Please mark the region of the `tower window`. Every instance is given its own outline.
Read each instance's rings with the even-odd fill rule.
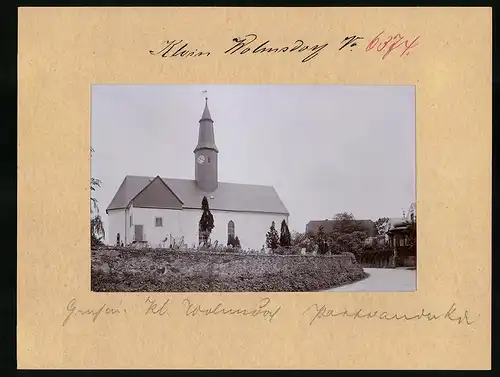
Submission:
[[[155,217],[155,227],[163,227],[163,221],[162,217]]]
[[[207,162],[210,163],[211,163],[211,158],[209,157],[207,157]]]

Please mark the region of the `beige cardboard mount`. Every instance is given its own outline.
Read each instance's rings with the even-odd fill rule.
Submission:
[[[490,369],[491,203],[491,9],[485,8],[19,8],[18,243],[18,368],[183,368],[396,369]],[[160,302],[170,297],[174,306],[170,316],[144,316],[147,294],[97,293],[90,292],[89,197],[90,94],[92,84],[319,84],[416,85],[417,198],[419,225],[418,291],[410,293],[294,293],[265,295],[283,309],[271,323],[259,317],[227,316],[185,317],[180,304],[187,295],[162,293],[150,296]],[[312,325],[302,313],[314,303],[338,311],[375,310],[412,315],[425,311],[439,314],[456,305],[455,317],[467,310],[471,325],[448,319],[390,320],[353,318],[344,316],[323,318]],[[264,54],[223,54],[235,44],[231,39],[253,33],[272,47],[292,46],[300,38],[306,45],[329,43],[312,61],[300,62],[306,55],[298,53]],[[208,307],[220,302],[231,308],[254,307],[264,295],[256,293],[190,294],[189,299]],[[149,53],[167,40],[185,40],[192,50],[210,52],[210,56],[164,58]],[[398,34],[410,42],[419,39],[402,57],[403,46],[382,58],[387,50],[365,49],[370,41],[381,32],[380,43]],[[61,326],[73,297],[79,309],[119,308],[128,312],[115,316],[103,313],[95,320],[82,314]],[[365,37],[353,51],[338,50],[344,37],[354,34]]]

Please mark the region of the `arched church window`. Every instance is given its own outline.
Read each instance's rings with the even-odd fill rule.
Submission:
[[[228,223],[228,236],[230,236],[234,237],[235,235],[235,226],[233,221],[231,219]]]

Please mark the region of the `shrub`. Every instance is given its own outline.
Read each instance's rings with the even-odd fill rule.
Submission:
[[[298,248],[300,254],[302,248],[305,248],[307,253],[311,253],[313,251],[315,244],[315,239],[314,235],[304,233],[294,232],[291,238],[291,246],[297,248]]]
[[[100,246],[103,246],[104,244],[101,237],[98,237],[96,234],[92,233],[91,234],[91,248],[96,248]]]
[[[240,248],[241,246],[240,241],[238,237],[239,236],[235,236],[229,235],[228,237],[227,246],[231,246],[235,248]]]

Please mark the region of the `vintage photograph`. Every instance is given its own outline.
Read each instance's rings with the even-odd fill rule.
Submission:
[[[415,170],[415,86],[296,85],[93,85],[91,94],[90,209],[91,289],[95,292],[380,292],[416,291],[417,287],[417,232]]]

